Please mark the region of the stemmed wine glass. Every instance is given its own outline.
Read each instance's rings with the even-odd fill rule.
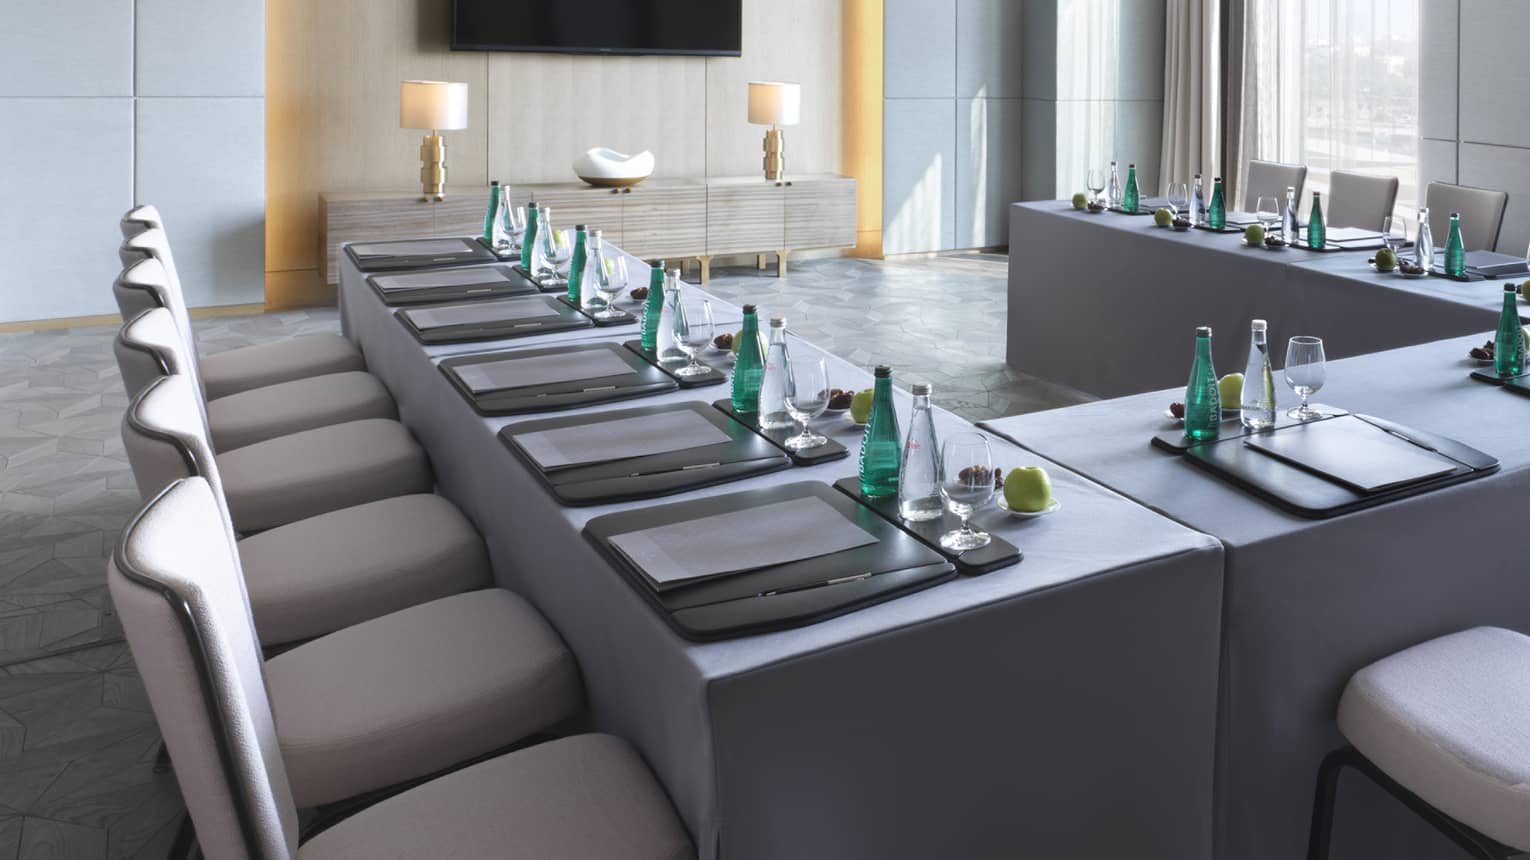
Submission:
[[[551,284],[566,284],[569,276],[569,266],[572,252],[569,233],[565,230],[557,229],[551,229],[547,235],[548,240],[547,249],[547,263],[551,271],[551,278],[546,280]]]
[[[676,376],[688,377],[707,373],[711,369],[699,363],[697,357],[712,340],[712,332],[714,327],[710,301],[704,301],[700,304],[701,318],[692,322],[683,294],[677,298],[673,320],[673,332],[676,345],[689,358],[689,364],[675,371]]]
[[[1256,215],[1267,236],[1271,235],[1280,217],[1279,203],[1276,197],[1267,195],[1258,197],[1256,204]]]
[[[990,499],[995,489],[994,472],[989,445],[983,434],[967,432],[949,437],[942,446],[941,461],[941,493],[948,509],[961,518],[961,527],[941,536],[939,545],[950,551],[961,552],[984,547],[991,541],[990,535],[972,528],[969,521],[973,513]]]
[[[596,291],[605,304],[593,316],[598,319],[612,319],[627,316],[625,312],[616,307],[615,302],[627,287],[629,277],[626,257],[623,255],[604,258],[604,276],[595,279]]]
[[[1168,204],[1172,214],[1176,217],[1183,215],[1187,212],[1189,204],[1189,192],[1187,183],[1170,183],[1168,190]]]
[[[1408,223],[1406,218],[1389,215],[1384,217],[1382,224],[1382,239],[1384,246],[1396,252],[1402,248],[1407,242],[1407,235]]]
[[[830,393],[826,363],[823,358],[806,358],[793,360],[788,354],[787,363],[787,377],[784,397],[786,409],[800,427],[800,432],[784,441],[785,447],[792,450],[801,450],[813,448],[826,444],[827,438],[810,430],[809,423],[824,413],[829,403]]]
[[[492,233],[494,250],[501,253],[519,249],[525,228],[524,220],[525,214],[525,207],[513,207],[501,204],[496,210]]]
[[[1104,171],[1098,168],[1093,168],[1088,170],[1086,181],[1086,186],[1091,193],[1091,201],[1098,201],[1105,187],[1106,183]]]
[[[1322,417],[1323,413],[1309,406],[1309,398],[1323,387],[1326,377],[1324,346],[1321,338],[1309,336],[1296,336],[1289,339],[1284,371],[1286,382],[1301,398],[1300,405],[1287,411],[1287,416],[1300,421],[1307,421]]]

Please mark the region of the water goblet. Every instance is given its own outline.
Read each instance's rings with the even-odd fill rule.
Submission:
[[[626,313],[615,306],[616,299],[625,291],[629,281],[627,261],[623,254],[604,259],[604,276],[595,278],[595,289],[605,304],[593,314],[594,318],[605,320],[626,317]]]
[[[1279,201],[1273,196],[1260,196],[1257,200],[1255,213],[1267,235],[1272,233],[1280,217]]]
[[[1097,201],[1104,189],[1106,184],[1105,176],[1103,170],[1097,168],[1093,168],[1088,170],[1086,181],[1086,186],[1091,193],[1091,201]]]
[[[689,311],[683,294],[676,300],[673,321],[673,332],[676,345],[689,359],[688,364],[674,371],[676,376],[689,377],[707,373],[711,369],[699,363],[698,356],[712,340],[714,327],[710,301],[701,301],[699,318],[693,321],[694,307]]]
[[[813,448],[826,444],[827,438],[810,430],[809,423],[824,413],[829,403],[830,393],[826,363],[822,357],[793,360],[788,353],[787,362],[787,378],[784,396],[787,411],[800,427],[800,432],[784,441],[784,446],[791,450],[801,450]]]
[[[1189,202],[1189,192],[1187,183],[1171,183],[1168,188],[1168,204],[1172,214],[1176,217],[1187,214]]]
[[[1404,217],[1388,215],[1382,221],[1382,239],[1384,246],[1396,252],[1407,244],[1408,221]]]
[[[1300,405],[1287,411],[1287,416],[1300,421],[1310,421],[1324,416],[1322,412],[1311,407],[1308,399],[1323,387],[1326,377],[1324,346],[1321,338],[1309,336],[1295,336],[1289,340],[1284,370],[1286,382],[1301,399]]]
[[[993,496],[995,488],[994,471],[988,441],[982,434],[967,432],[950,437],[942,446],[941,463],[941,493],[948,509],[961,519],[960,528],[942,535],[939,542],[942,547],[953,552],[962,552],[986,546],[991,540],[990,534],[971,528],[970,517]]]

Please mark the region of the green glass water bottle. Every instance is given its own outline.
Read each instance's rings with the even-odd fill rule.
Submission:
[[[664,261],[660,260],[650,269],[649,292],[644,305],[641,324],[640,347],[647,351],[657,351],[658,332],[664,298]]]
[[[1139,203],[1139,189],[1135,164],[1128,164],[1128,175],[1124,191],[1122,207],[1124,212],[1134,214],[1138,211]]]
[[[486,213],[484,218],[482,239],[492,247],[493,239],[493,225],[499,201],[500,190],[499,181],[495,180],[490,182],[489,194]]]
[[[1226,214],[1224,185],[1221,177],[1215,177],[1211,201],[1208,209],[1207,220],[1208,226],[1214,230],[1220,231],[1226,228]]]
[[[566,294],[567,301],[576,308],[581,307],[581,287],[587,252],[587,225],[580,224],[575,226],[575,235],[574,244],[570,258],[570,266]]]
[[[743,341],[739,344],[731,381],[731,405],[734,414],[754,414],[758,412],[759,393],[764,372],[764,361],[760,343],[755,305],[746,303],[743,307],[743,325],[739,336]]]
[[[1309,248],[1320,250],[1326,246],[1326,232],[1321,204],[1320,192],[1313,191],[1312,204],[1307,231],[1307,244]]]
[[[531,263],[532,253],[536,243],[538,218],[538,207],[533,199],[527,206],[525,230],[522,239],[520,267],[528,277],[532,277]]]
[[[896,497],[898,493],[902,449],[901,436],[893,400],[890,367],[876,366],[872,407],[863,435],[859,459],[859,475],[862,494],[869,498]]]
[[[1453,277],[1465,277],[1465,255],[1464,242],[1461,234],[1460,215],[1457,211],[1450,214],[1450,225],[1449,234],[1444,253],[1444,264],[1446,273]]]
[[[1513,285],[1505,285],[1503,295],[1503,306],[1496,335],[1494,364],[1496,373],[1501,377],[1517,376],[1525,372],[1526,347],[1524,330],[1521,326],[1517,309],[1517,291]]]
[[[1220,386],[1213,362],[1212,349],[1212,328],[1203,326],[1196,329],[1195,353],[1184,402],[1184,436],[1194,440],[1208,440],[1217,438],[1221,421]]]

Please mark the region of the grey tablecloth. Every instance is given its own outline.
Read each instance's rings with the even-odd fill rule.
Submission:
[[[632,739],[658,776],[706,857],[903,858],[953,857],[1210,858],[1211,771],[1222,559],[1219,545],[1062,468],[1049,466],[1062,511],[1040,519],[1017,521],[990,507],[976,521],[1022,546],[1025,562],[982,577],[962,579],[821,623],[772,634],[701,644],[679,639],[578,533],[589,518],[633,504],[561,509],[494,434],[511,419],[482,419],[441,377],[430,356],[446,352],[415,343],[342,256],[341,285],[345,327],[398,400],[402,418],[427,447],[443,493],[458,503],[486,536],[498,582],[529,597],[559,630],[580,662],[595,727]],[[840,417],[820,427],[852,448],[852,459],[743,481],[679,497],[690,498],[804,479],[831,481],[854,472],[855,431]],[[850,389],[869,386],[869,374],[830,357],[832,384]],[[995,464],[1007,469],[1044,460],[996,441]],[[719,398],[720,387],[648,398],[645,403]],[[947,434],[966,424],[942,411],[936,423]],[[899,392],[904,421],[911,402]],[[793,338],[793,350],[816,351]]]
[[[1170,426],[1161,413],[1177,389],[992,421],[991,428],[1225,543],[1227,549],[1221,710],[1218,749],[1218,858],[1286,860],[1303,857],[1316,773],[1322,755],[1343,743],[1333,723],[1339,695],[1351,673],[1372,661],[1425,639],[1481,623],[1530,631],[1530,543],[1524,536],[1530,475],[1530,400],[1469,379],[1465,352],[1491,335],[1482,334],[1329,363],[1328,383],[1316,400],[1451,436],[1500,458],[1504,469],[1495,476],[1335,519],[1311,522],[1282,512],[1148,445],[1149,436]],[[1353,789],[1340,799],[1337,858],[1399,858],[1456,856],[1409,814]],[[1362,836],[1375,840],[1363,848],[1351,843]],[[1283,409],[1295,398],[1283,389]]]
[[[1247,352],[1249,320],[1262,317],[1270,322],[1270,343],[1280,366],[1287,337],[1300,334],[1324,336],[1329,358],[1355,356],[1494,328],[1501,300],[1502,281],[1462,284],[1438,278],[1413,281],[1369,270],[1370,251],[1317,254],[1293,248],[1274,252],[1244,247],[1241,236],[1194,230],[1183,233],[1153,226],[1152,218],[1078,212],[1062,201],[1012,204],[1008,301],[1007,362],[1017,369],[1106,398],[1183,385],[1189,373],[1196,325],[1213,326],[1215,363],[1220,372],[1242,371]]]

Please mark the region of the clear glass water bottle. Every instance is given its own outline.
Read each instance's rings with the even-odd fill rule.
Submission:
[[[1286,199],[1285,208],[1282,214],[1281,230],[1283,239],[1289,244],[1294,243],[1298,235],[1299,224],[1297,206],[1296,190],[1294,186],[1288,186],[1286,190]]]
[[[1110,161],[1109,176],[1107,188],[1107,200],[1108,206],[1118,208],[1122,204],[1123,188],[1119,175],[1117,161]]]
[[[774,317],[769,320],[768,344],[764,361],[764,370],[760,383],[759,406],[759,424],[763,429],[781,429],[795,426],[795,422],[786,406],[787,385],[790,369],[786,340],[786,318]]]
[[[492,221],[488,238],[492,248],[499,254],[508,253],[514,247],[516,226],[510,186],[504,185],[499,187],[491,217]]]
[[[1204,187],[1203,179],[1201,174],[1195,174],[1194,178],[1190,216],[1191,226],[1198,226],[1206,223],[1207,213],[1207,204]]]
[[[556,266],[556,256],[554,245],[556,228],[553,223],[551,210],[547,207],[539,207],[537,236],[531,259],[531,271],[533,279],[544,284],[552,284],[560,281]]]
[[[1419,211],[1418,220],[1418,227],[1416,235],[1414,262],[1427,273],[1433,271],[1434,265],[1434,250],[1429,222],[1429,209],[1425,207]]]
[[[1251,344],[1244,375],[1240,399],[1241,421],[1244,427],[1255,431],[1273,428],[1275,421],[1275,386],[1268,348],[1267,321],[1255,319],[1251,324]]]
[[[935,430],[931,400],[932,386],[926,383],[919,383],[912,386],[913,404],[910,425],[904,443],[898,478],[899,514],[904,520],[917,522],[938,519],[943,515],[943,502],[940,490],[941,484],[940,450]]]
[[[1199,326],[1196,331],[1196,349],[1185,396],[1184,435],[1194,440],[1206,440],[1218,438],[1221,416],[1220,388],[1213,362],[1212,349],[1212,328]]]
[[[589,313],[595,313],[609,309],[605,294],[610,293],[610,274],[606,267],[606,262],[601,229],[589,231],[580,279],[579,295],[582,309]]]
[[[1450,216],[1450,227],[1444,254],[1444,267],[1446,274],[1455,277],[1465,277],[1465,254],[1464,243],[1461,231],[1460,213],[1454,211]]]
[[[664,282],[661,310],[655,333],[656,355],[661,364],[674,365],[688,363],[688,357],[676,341],[673,330],[680,295],[681,275],[679,268],[672,268],[666,274]]]

